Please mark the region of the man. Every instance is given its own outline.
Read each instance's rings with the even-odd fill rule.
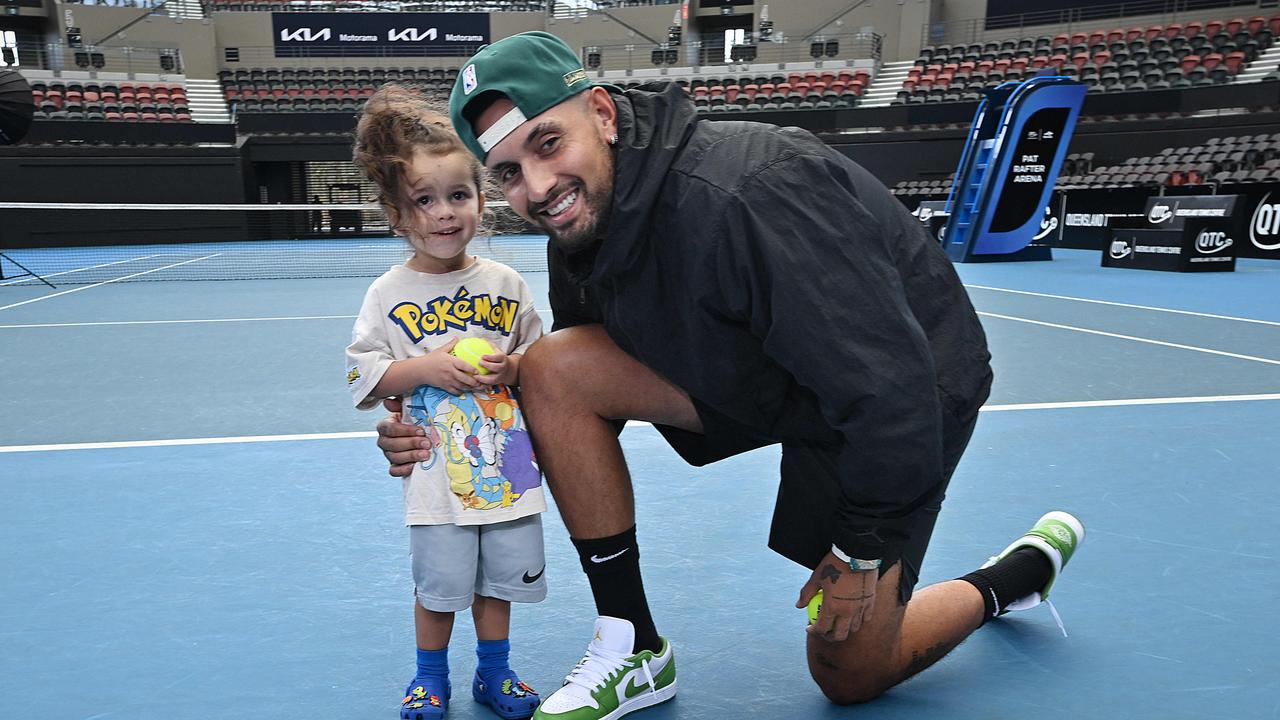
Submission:
[[[753,123],[700,121],[682,89],[672,84],[627,91],[590,82],[572,50],[548,33],[511,36],[483,49],[464,66],[449,103],[455,128],[501,185],[513,210],[548,233],[554,332],[531,347],[522,364],[523,401],[540,461],[590,583],[600,616],[586,655],[534,717],[574,720],[616,718],[675,695],[675,664],[671,645],[656,632],[640,577],[632,489],[614,423],[627,418],[652,422],[684,459],[698,466],[767,444],[782,444],[782,474],[769,545],[779,553],[813,570],[796,607],[823,590],[823,607],[807,638],[810,671],[824,693],[837,704],[866,701],[933,663],[991,617],[1040,603],[1084,535],[1079,521],[1065,513],[1050,513],[982,570],[912,593],[948,481],[970,437],[992,379],[985,337],[961,283],[943,252],[877,180],[806,132]],[[406,473],[428,443],[408,426],[385,419],[378,439],[397,476]]]

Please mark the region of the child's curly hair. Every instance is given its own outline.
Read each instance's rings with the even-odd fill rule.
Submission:
[[[470,152],[453,129],[449,119],[438,106],[418,91],[402,85],[392,83],[381,86],[367,101],[356,128],[353,161],[379,189],[378,201],[386,212],[391,228],[398,234],[407,236],[413,229],[406,224],[412,216],[411,199],[405,194],[403,178],[406,167],[411,163],[415,150],[422,149],[429,153],[443,155],[459,152],[467,157],[477,193],[485,192],[485,169]]]

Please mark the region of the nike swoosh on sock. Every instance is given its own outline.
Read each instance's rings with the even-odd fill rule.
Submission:
[[[624,549],[616,553],[604,557],[600,557],[593,554],[590,559],[592,563],[603,563],[621,556],[627,552],[630,548],[624,548]]]

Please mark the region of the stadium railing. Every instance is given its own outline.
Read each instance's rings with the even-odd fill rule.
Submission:
[[[132,74],[182,74],[184,66],[182,54],[178,48],[115,46],[95,46],[71,47],[64,42],[54,43],[19,42],[16,48],[16,64],[8,63],[20,71],[27,68],[51,71],[90,71]]]

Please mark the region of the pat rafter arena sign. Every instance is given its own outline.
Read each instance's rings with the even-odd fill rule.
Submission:
[[[376,57],[471,56],[479,46],[491,42],[490,16],[486,13],[272,13],[272,19],[275,57]]]

